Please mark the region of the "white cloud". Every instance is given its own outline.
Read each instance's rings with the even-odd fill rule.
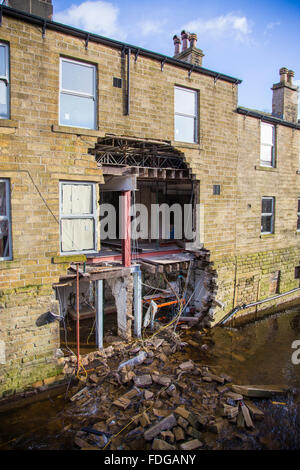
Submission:
[[[201,18],[193,20],[186,24],[183,28],[191,32],[209,35],[214,37],[218,39],[221,37],[227,37],[234,38],[235,40],[244,42],[249,40],[251,32],[252,32],[250,23],[248,19],[244,16],[238,16],[231,13],[226,14],[206,20],[201,19]]]
[[[280,22],[278,21],[276,22],[271,22],[266,25],[266,28],[264,34],[265,34],[271,30],[275,28],[275,27],[280,25]]]
[[[60,22],[69,25],[101,35],[114,37],[117,37],[124,40],[126,36],[125,32],[119,26],[118,21],[119,9],[110,2],[102,1],[94,1],[85,1],[78,5],[73,4],[67,9],[57,13],[54,16],[54,21]]]
[[[161,33],[163,32],[163,28],[166,23],[166,20],[159,21],[148,19],[147,20],[143,20],[139,22],[138,27],[142,35],[144,36]]]

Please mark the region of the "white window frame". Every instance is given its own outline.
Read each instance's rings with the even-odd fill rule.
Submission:
[[[300,227],[298,230],[298,220],[300,219],[300,215],[299,206],[300,198],[298,198],[297,201],[297,230],[296,228],[297,232],[300,232]]]
[[[12,236],[11,225],[12,227],[11,220],[10,201],[11,196],[10,191],[10,180],[5,178],[0,178],[0,182],[5,183],[6,203],[6,216],[2,215],[0,215],[0,222],[3,221],[8,221],[8,225],[9,235],[8,239],[9,247],[9,251],[8,256],[4,257],[0,257],[0,261],[11,260],[12,260]]]
[[[193,90],[188,88],[177,86],[175,86],[174,89],[174,141],[178,141],[176,139],[175,120],[175,116],[179,116],[193,118],[194,120],[194,138],[193,142],[188,141],[188,142],[181,140],[177,142],[196,143],[198,142],[198,94],[197,90]],[[179,90],[187,92],[193,94],[195,99],[195,113],[194,115],[177,112],[175,109],[175,96],[176,90]]]
[[[59,230],[60,240],[59,238],[60,253],[61,255],[86,253],[87,254],[91,253],[92,254],[97,252],[97,234],[97,213],[96,190],[96,183],[90,182],[74,181],[70,181],[60,181],[59,184]],[[62,225],[61,221],[65,219],[86,219],[93,220],[94,224],[94,248],[91,250],[82,250],[62,251]],[[92,186],[92,212],[89,214],[67,214],[63,213],[63,200],[62,196],[63,192],[63,185],[71,185]]]
[[[268,167],[273,168],[275,167],[275,155],[276,135],[276,126],[273,124],[263,121],[261,121],[260,124],[260,166]],[[272,144],[262,142],[262,126],[268,126],[272,127]],[[262,160],[262,154],[261,150],[263,146],[266,147],[271,147],[272,151],[271,152],[271,162],[265,161],[267,160]]]
[[[96,65],[91,64],[86,62],[69,59],[64,57],[60,57],[60,70],[59,93],[59,125],[70,127],[87,129],[91,129],[93,130],[97,128],[97,90],[96,69]],[[75,125],[71,125],[62,124],[60,119],[61,119],[61,94],[66,94],[68,95],[86,98],[92,98],[94,102],[94,123],[93,127],[87,127]],[[93,94],[81,92],[65,89],[62,86],[62,62],[67,62],[86,67],[93,69]]]
[[[273,234],[274,232],[274,224],[275,206],[275,197],[265,196],[263,198],[262,196],[262,201],[265,200],[271,200],[272,202],[272,212],[264,213],[262,211],[262,205],[261,208],[261,234]],[[265,216],[271,216],[271,231],[262,232],[262,218]]]
[[[4,82],[6,86],[7,96],[7,114],[5,115],[1,115],[0,113],[0,119],[9,119],[10,115],[10,93],[9,72],[9,47],[7,43],[4,43],[0,41],[0,47],[3,47],[5,52],[5,75],[0,75],[0,81]]]

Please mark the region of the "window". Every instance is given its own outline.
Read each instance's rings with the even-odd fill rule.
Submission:
[[[90,183],[60,182],[60,251],[63,253],[86,252],[96,252],[96,209],[95,184]]]
[[[297,231],[300,231],[300,198],[298,198],[298,202],[297,215]]]
[[[196,91],[183,88],[175,87],[174,105],[175,111],[175,140],[189,143],[193,143],[197,142],[197,93]]]
[[[60,67],[60,115],[59,122],[62,125],[92,129],[96,129],[96,67],[87,63],[77,62],[62,57]]]
[[[11,227],[10,206],[10,187],[8,179],[0,179],[0,260],[8,260],[12,259]]]
[[[0,42],[0,119],[9,119],[9,52],[8,45]]]
[[[261,138],[260,143],[261,141],[260,148],[260,164],[263,166],[275,167],[275,126],[261,121]]]
[[[273,197],[263,197],[262,200],[261,226],[261,233],[263,234],[267,234],[274,233],[274,212],[275,198]]]

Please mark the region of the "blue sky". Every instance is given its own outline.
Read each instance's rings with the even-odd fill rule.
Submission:
[[[295,82],[300,86],[300,58],[299,54],[300,34],[300,0],[204,0],[90,0],[86,1],[76,0],[53,0],[54,10],[54,20],[105,36],[171,56],[174,50],[172,38],[174,34],[180,34],[182,28],[198,34],[197,46],[202,49],[205,55],[203,62],[204,67],[242,79],[243,83],[239,87],[239,105],[271,112],[272,93],[270,89],[273,83],[279,82],[279,68],[286,67],[295,71]]]

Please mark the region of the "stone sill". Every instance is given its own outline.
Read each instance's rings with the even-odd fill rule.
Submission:
[[[86,262],[87,258],[86,255],[60,255],[62,256],[58,256],[52,257],[52,264],[60,264],[76,262]]]
[[[95,137],[104,137],[104,133],[101,131],[89,129],[80,128],[56,125],[51,125],[52,132],[63,133],[78,135],[88,136]]]
[[[200,144],[198,143],[188,143],[176,141],[172,141],[171,145],[174,147],[182,148],[193,149],[200,149]]]
[[[278,168],[265,166],[255,165],[255,170],[263,171],[278,172]]]
[[[0,127],[9,128],[18,128],[18,121],[7,119],[0,119]]]
[[[275,234],[273,233],[268,233],[264,234],[261,234],[260,237],[262,239],[271,238],[275,237]]]

